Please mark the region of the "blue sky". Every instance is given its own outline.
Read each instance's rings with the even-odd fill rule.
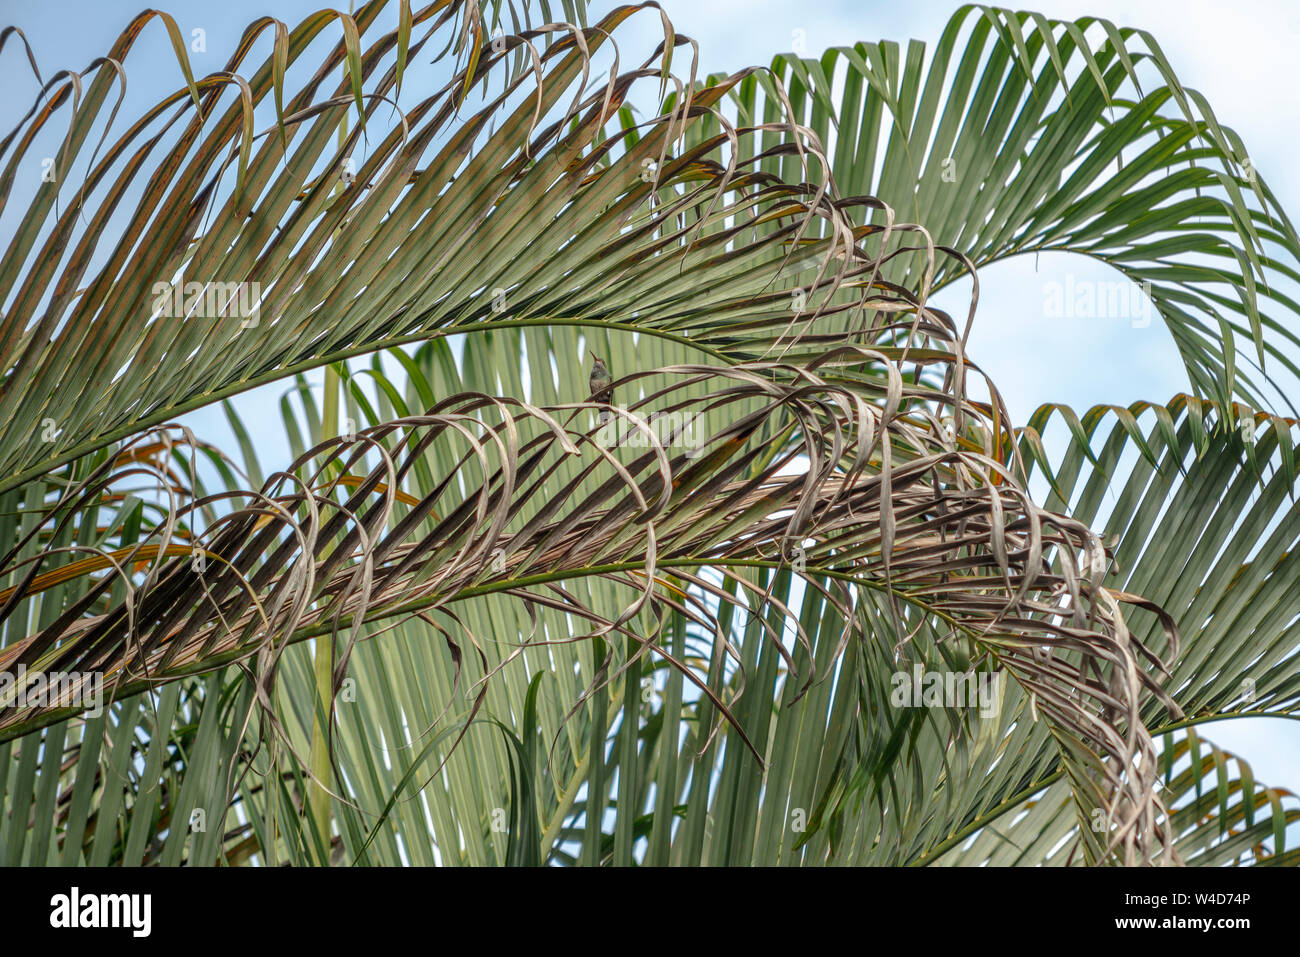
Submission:
[[[1141,329],[1125,319],[1043,319],[1043,285],[1072,273],[1079,278],[1110,279],[1107,270],[1055,256],[1002,262],[981,272],[981,300],[969,351],[998,384],[1019,422],[1042,402],[1065,402],[1080,410],[1100,402],[1127,404],[1140,399],[1163,401],[1186,387],[1186,378],[1169,333],[1158,320]],[[1146,28],[1156,36],[1183,83],[1206,94],[1220,121],[1242,135],[1252,160],[1294,220],[1300,216],[1300,176],[1295,161],[1300,114],[1296,49],[1300,47],[1300,4],[1292,0],[1238,0],[1229,6],[1210,0],[1036,0],[1028,7],[1053,17],[1104,16],[1121,25]],[[938,0],[660,0],[678,31],[699,41],[704,70],[718,71],[765,63],[801,38],[811,55],[828,47],[879,38],[935,40],[957,4]],[[5,3],[0,18],[23,28],[46,75],[61,67],[83,68],[144,5],[138,1]],[[191,53],[197,74],[220,68],[244,24],[266,13],[292,24],[321,5],[303,0],[172,0],[159,5],[175,15],[186,36],[196,27],[206,30],[207,54]],[[1201,729],[1220,745],[1249,759],[1259,779],[1300,792],[1300,724],[1279,720],[1220,723]],[[128,66],[130,97],[138,97],[160,84],[178,85],[180,78],[162,28],[154,24]],[[267,466],[284,443],[277,415],[265,411],[284,389],[278,386],[239,397],[235,403],[252,427]],[[200,435],[226,447],[234,443],[220,410],[204,410],[185,417]],[[23,58],[9,51],[0,62],[5,91],[32,87]],[[947,292],[939,303],[964,315],[966,288]],[[1062,354],[1072,357],[1065,363],[1046,358]]]

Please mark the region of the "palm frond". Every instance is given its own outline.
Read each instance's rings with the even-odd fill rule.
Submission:
[[[840,262],[816,285],[831,289],[865,267],[846,252],[855,239],[849,214],[834,198],[818,145],[789,123],[764,124],[808,170],[791,184],[762,173],[733,148],[741,131],[730,129],[686,148],[682,139],[746,73],[683,99],[676,108],[635,128],[603,132],[639,80],[684,84],[669,74],[665,43],[642,64],[623,70],[611,36],[639,7],[620,7],[589,29],[554,24],[472,44],[458,70],[440,59],[476,21],[477,5],[435,2],[387,29],[380,15],[389,4],[372,1],[351,17],[322,13],[291,30],[268,17],[251,26],[223,72],[189,82],[98,144],[88,134],[118,112],[111,92],[150,13],[141,16],[85,74],[57,73],[2,146],[10,173],[0,181],[0,208],[27,199],[27,209],[0,263],[0,414],[0,487],[7,490],[104,445],[250,387],[355,354],[456,331],[532,322],[619,322],[657,334],[681,335],[688,326],[699,345],[724,353],[735,330],[790,320],[789,293],[764,294],[785,257],[782,245],[821,221],[817,255]],[[434,52],[450,74],[433,94],[395,110],[402,61]],[[66,117],[53,182],[12,175]],[[345,34],[318,64],[306,59],[311,42],[338,19]],[[255,38],[273,30],[274,50],[263,63],[246,64]],[[362,121],[336,144],[339,123],[355,108]],[[284,89],[287,77],[314,68],[296,94]],[[252,123],[263,113],[275,123],[257,134]],[[513,72],[510,61],[522,53],[531,67]],[[691,42],[670,33],[668,47]]]
[[[1203,95],[1182,85],[1153,35],[1091,16],[1069,21],[969,3],[954,13],[937,43],[858,42],[809,59],[785,53],[771,61],[775,81],[754,77],[728,93],[729,114],[747,124],[789,110],[827,146],[836,183],[845,196],[871,195],[925,228],[937,246],[959,251],[978,269],[1010,256],[1070,251],[1114,267],[1150,302],[1173,334],[1196,394],[1227,404],[1237,397],[1259,408],[1278,407],[1298,415],[1291,399],[1300,380],[1294,331],[1300,306],[1288,291],[1300,274],[1300,238],[1237,133],[1220,123]],[[882,275],[913,290],[940,289],[967,274],[961,259],[939,261],[932,275],[918,262],[900,259],[885,266]],[[789,162],[773,157],[763,167],[774,175],[792,175]],[[887,217],[876,211],[871,222],[881,226]]]

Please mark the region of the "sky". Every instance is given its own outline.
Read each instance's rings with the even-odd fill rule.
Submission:
[[[1044,319],[1043,285],[1071,274],[1086,278],[1111,278],[1105,269],[1046,255],[1038,261],[1023,257],[981,270],[981,302],[968,351],[1000,387],[1015,420],[1024,421],[1041,402],[1064,402],[1080,410],[1100,402],[1127,404],[1140,399],[1165,401],[1188,384],[1170,335],[1159,320],[1143,327],[1126,319]],[[1237,0],[1229,6],[1215,0],[1034,0],[1028,7],[1051,17],[1099,16],[1153,32],[1182,82],[1205,93],[1221,123],[1233,127],[1244,139],[1251,158],[1294,221],[1300,216],[1300,174],[1295,161],[1300,115],[1296,51],[1300,46],[1300,3],[1295,0]],[[660,0],[678,32],[699,41],[704,71],[731,70],[762,63],[803,41],[811,56],[830,46],[881,39],[935,41],[957,4],[936,0]],[[0,0],[0,22],[20,25],[35,50],[43,72],[66,66],[80,68],[106,47],[144,3],[140,0],[44,0],[34,3]],[[194,54],[196,73],[219,68],[244,24],[268,12],[291,25],[321,6],[318,0],[163,0],[158,5],[175,15],[184,34],[197,27],[206,30],[207,54]],[[1259,779],[1300,793],[1300,723],[1277,720],[1223,722],[1201,729],[1223,747],[1246,755]],[[133,92],[180,80],[162,29],[155,25],[129,74]],[[235,403],[251,424],[259,446],[284,444],[277,417],[264,414],[267,400],[278,400],[282,386],[240,396]],[[202,410],[184,420],[218,445],[234,445],[219,410]],[[3,89],[31,87],[22,58],[7,50],[0,62]],[[938,303],[963,316],[968,287],[950,289]],[[600,13],[612,5],[598,2],[591,9]]]

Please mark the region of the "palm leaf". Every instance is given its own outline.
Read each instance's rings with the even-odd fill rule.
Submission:
[[[1300,525],[1295,510],[1296,464],[1291,451],[1296,420],[1230,410],[1183,394],[1165,406],[1097,407],[1078,417],[1066,407],[1043,406],[1022,433],[1021,446],[1038,478],[1052,477],[1046,502],[1096,526],[1108,542],[1118,543],[1105,579],[1114,590],[1146,594],[1175,619],[1183,644],[1165,686],[1187,717],[1183,719],[1152,703],[1143,720],[1164,743],[1161,767],[1177,852],[1186,863],[1225,863],[1250,851],[1249,860],[1267,864],[1283,860],[1285,826],[1298,814],[1278,804],[1287,791],[1252,788],[1249,764],[1213,749],[1202,751],[1190,722],[1266,716],[1295,716],[1300,700],[1296,663],[1300,648],[1293,562]],[[1040,740],[1032,753],[1048,759],[1025,795],[1017,789],[1017,779],[995,770],[989,780],[1004,799],[971,816],[941,847],[945,863],[1012,863],[1078,857],[1075,837],[1094,823],[1090,814],[1080,820],[1061,786],[1053,784],[1051,748]],[[1136,635],[1159,646],[1161,626],[1138,611],[1128,621]],[[1070,437],[1056,463],[1031,451],[1064,436]],[[1201,794],[1202,778],[1215,780],[1210,799]],[[1255,847],[1261,837],[1269,837],[1272,850]],[[1175,760],[1188,762],[1175,781]]]
[[[1295,479],[1289,427],[1272,426],[1239,465],[1216,446],[1215,407],[1195,399],[1158,411],[1151,436],[1125,411],[1108,450],[1073,448],[1048,483],[1057,495],[1046,512],[1023,489],[1047,460],[1033,430],[1015,447],[1005,411],[966,400],[962,330],[925,300],[970,265],[1031,248],[1136,249],[1163,262],[1181,252],[1156,238],[1172,219],[1113,226],[1091,209],[1100,198],[1150,199],[1141,185],[1068,184],[1065,223],[1030,216],[1040,197],[999,159],[982,180],[1018,192],[988,235],[948,234],[988,215],[920,201],[910,149],[931,139],[937,79],[918,103],[923,52],[864,47],[848,73],[879,139],[882,102],[907,134],[890,133],[877,193],[935,220],[929,231],[903,223],[877,198],[842,199],[823,169],[853,160],[854,134],[827,130],[831,66],[783,59],[790,99],[760,71],[676,86],[662,114],[637,128],[623,106],[638,78],[669,80],[674,31],[644,66],[588,87],[588,69],[626,7],[590,31],[532,30],[485,49],[476,6],[399,10],[397,30],[382,32],[377,2],[350,19],[317,76],[283,105],[284,72],[333,16],[277,32],[274,54],[245,84],[195,79],[106,149],[67,213],[39,192],[0,268],[13,340],[0,400],[15,417],[0,435],[5,465],[4,664],[107,672],[117,698],[112,727],[66,719],[72,709],[0,700],[7,805],[48,810],[61,792],[115,824],[81,835],[25,829],[26,812],[11,813],[7,854],[15,860],[167,861],[716,863],[931,862],[970,840],[1025,843],[1001,818],[1044,790],[1065,800],[1046,823],[1080,860],[1135,862],[1198,847],[1203,808],[1164,803],[1150,732],[1228,702],[1225,674],[1174,670],[1174,698],[1161,690],[1161,663],[1178,663],[1175,618],[1210,655],[1251,616],[1256,629],[1238,657],[1272,714],[1295,703],[1283,534],[1251,563],[1235,539],[1219,567],[1211,534],[1171,591],[1147,570],[1175,557],[1137,554],[1159,509],[1096,511],[1125,440],[1150,459],[1170,447],[1189,475],[1170,534],[1191,535],[1182,509],[1231,484],[1221,515],[1241,509],[1259,463],[1281,462],[1250,528],[1265,528]],[[1166,97],[1124,103],[1120,86],[1155,52],[1080,48],[1088,75],[1062,80],[1077,29],[985,12],[968,58],[1002,86],[1033,132],[1037,174],[1160,136],[1184,164],[1234,138],[1211,123],[1151,117],[1166,102],[1201,104],[1169,75]],[[292,376],[283,410],[294,461],[268,478],[243,438],[244,469],[162,423],[187,409]],[[1230,199],[1186,214],[1212,218],[1196,248],[1239,263],[1239,309],[1180,273],[1159,296],[1237,313],[1261,343],[1257,293],[1277,264],[1247,237],[1295,250],[1292,230],[1269,226],[1220,179]],[[163,319],[151,282],[187,275],[263,285],[258,324]],[[992,715],[898,707],[888,698],[892,676],[912,666],[1003,679]],[[590,344],[612,358],[619,420],[643,441],[613,447],[588,424],[582,355]],[[383,122],[406,61],[444,40],[465,62],[437,93]],[[301,373],[330,362],[344,381],[347,417],[369,427],[331,440]],[[1183,349],[1197,387],[1224,398],[1253,384],[1198,346]],[[105,266],[95,256],[117,194],[157,174]],[[77,103],[61,155],[77,156],[109,93],[102,71]],[[1091,521],[1121,524],[1137,577],[1110,580]],[[407,382],[337,361],[422,339],[419,350],[391,352]],[[89,342],[107,345],[99,376],[47,389]],[[336,773],[328,783],[306,759],[316,722],[328,727]],[[113,770],[129,786],[96,793],[68,763],[80,766]],[[61,76],[49,111],[34,110],[18,129],[42,130],[76,84]],[[1131,114],[1124,138],[1100,129],[1095,97]],[[251,138],[248,114],[271,93],[276,127]],[[175,825],[208,805],[221,825],[199,836]],[[330,144],[341,117],[359,103],[365,119],[341,147]],[[364,130],[369,151],[352,183],[335,187]],[[318,698],[312,657],[334,661],[329,702]],[[308,791],[335,788],[333,837]],[[1082,446],[1103,414],[1067,418]],[[32,267],[54,247],[76,249],[66,264]],[[1096,465],[1080,501],[1071,497],[1083,461]],[[198,477],[200,457],[220,480],[209,494]],[[37,446],[29,437],[51,421],[63,431]],[[1170,312],[1192,338],[1210,325]],[[104,557],[76,565],[71,543]],[[956,99],[941,128],[973,109]],[[1060,84],[1070,107],[1045,109]],[[346,64],[331,96],[317,88]]]
[[[8,300],[0,331],[0,453],[6,490],[109,442],[261,383],[382,346],[511,322],[620,321],[656,334],[676,335],[703,311],[710,321],[693,332],[701,347],[724,350],[734,330],[788,311],[788,294],[761,296],[784,257],[780,240],[801,235],[813,218],[830,225],[822,256],[852,241],[852,224],[821,183],[780,183],[728,150],[735,132],[681,149],[681,135],[714,113],[717,102],[744,74],[701,92],[636,132],[603,133],[645,68],[618,73],[587,86],[613,31],[638,8],[622,7],[585,32],[554,24],[481,48],[431,96],[394,113],[399,58],[423,56],[476,21],[477,5],[434,3],[386,31],[379,1],[350,16],[321,13],[289,31],[268,18],[251,26],[225,69],[167,97],[96,149],[87,131],[118,109],[109,93],[149,13],[134,22],[86,78],[60,73],[5,141],[9,174],[0,181],[0,206],[29,201],[15,238],[0,260],[0,297]],[[70,109],[55,182],[35,184],[12,174],[42,135]],[[319,64],[303,61],[310,42],[337,19],[345,35]],[[275,28],[272,57],[235,80],[258,34]],[[296,94],[281,96],[284,77],[308,66],[319,69]],[[357,107],[363,119],[341,144],[333,142],[342,117]],[[249,124],[275,100],[275,127],[255,135]],[[83,161],[90,169],[75,189],[63,179]],[[510,59],[524,51],[533,69],[511,72]],[[839,286],[855,266],[825,277],[826,287]],[[324,78],[346,64],[345,75],[331,92]],[[807,157],[812,147],[790,141],[782,147]],[[484,91],[473,101],[464,92],[481,81]],[[746,227],[766,222],[763,236]]]
[[[1109,265],[1142,290],[1171,330],[1196,394],[1226,403],[1237,397],[1260,408],[1279,404],[1298,415],[1290,400],[1300,377],[1295,361],[1297,304],[1286,289],[1300,274],[1300,238],[1235,132],[1219,123],[1204,96],[1182,85],[1152,34],[1089,17],[1066,21],[970,3],[954,13],[937,44],[881,42],[833,48],[817,59],[780,55],[771,68],[785,90],[769,82],[744,83],[729,94],[731,114],[748,122],[788,109],[826,145],[836,183],[846,196],[871,195],[925,228],[930,239],[967,257],[975,269],[1015,255],[1070,251]],[[885,267],[883,275],[914,290],[941,289],[966,275],[966,265],[956,258],[939,261],[932,277],[916,261],[901,259]],[[764,164],[769,172],[791,175],[790,162],[775,157]],[[884,225],[889,217],[879,210],[871,221]]]

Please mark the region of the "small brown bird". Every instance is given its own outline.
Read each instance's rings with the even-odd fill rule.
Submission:
[[[613,401],[612,377],[604,360],[591,352],[594,363],[590,376],[589,385],[591,396],[590,401],[601,403],[608,405]],[[598,424],[603,425],[609,421],[612,413],[605,407],[598,412]]]

